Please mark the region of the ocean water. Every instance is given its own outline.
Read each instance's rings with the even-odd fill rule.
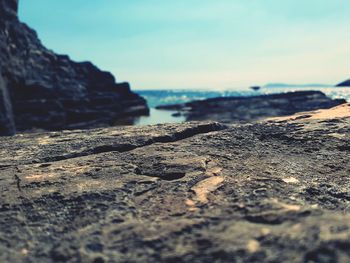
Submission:
[[[143,116],[139,118],[136,119],[134,125],[141,126],[147,125],[151,125],[163,123],[181,123],[185,121],[186,120],[184,116],[174,117],[173,114],[177,112],[176,111],[172,111],[160,110],[154,108],[150,108],[150,116]]]
[[[250,89],[212,90],[170,90],[141,90],[135,91],[146,99],[148,104],[151,109],[150,117],[142,117],[136,120],[135,125],[146,125],[164,123],[180,123],[185,121],[185,117],[173,117],[174,111],[157,110],[155,107],[161,105],[185,103],[195,100],[202,100],[210,98],[236,96],[240,97],[247,96],[254,96],[268,94],[282,93],[294,91],[309,90],[317,90],[321,91],[333,99],[342,98],[350,102],[350,87],[316,87],[312,86],[292,87],[262,87],[260,90],[256,91]]]

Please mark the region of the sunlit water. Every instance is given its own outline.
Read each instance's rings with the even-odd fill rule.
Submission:
[[[275,87],[271,88],[262,88],[258,91],[254,91],[250,89],[237,89],[217,91],[209,90],[149,90],[135,91],[146,99],[151,110],[149,117],[142,117],[136,120],[136,125],[146,125],[164,123],[180,123],[185,121],[184,116],[177,117],[173,116],[174,111],[157,110],[155,107],[161,105],[184,103],[195,100],[202,100],[210,98],[236,96],[240,97],[247,96],[255,96],[259,95],[281,93],[304,90],[318,90],[323,92],[328,96],[334,99],[339,98],[343,98],[350,102],[350,87]]]
[[[171,111],[159,110],[154,108],[150,108],[150,116],[144,116],[139,118],[135,121],[135,125],[140,126],[157,124],[162,123],[180,123],[185,121],[185,117],[181,116],[177,117],[174,117],[173,114],[177,112],[173,111]]]

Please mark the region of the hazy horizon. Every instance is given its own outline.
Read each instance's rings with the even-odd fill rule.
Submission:
[[[68,55],[76,61],[90,60],[103,70],[111,71],[119,81],[129,81],[135,90],[164,88],[193,89],[223,89],[275,83],[302,84],[307,83],[336,84],[350,77],[350,49],[349,45],[350,33],[347,28],[350,23],[350,18],[347,13],[350,3],[346,0],[287,0],[277,2],[273,0],[223,0],[219,1],[203,0],[183,0],[172,2],[157,0],[114,1],[108,0],[101,1],[65,0],[58,1],[46,0],[24,1],[20,2],[20,18],[37,31],[40,38],[45,45],[57,52]]]

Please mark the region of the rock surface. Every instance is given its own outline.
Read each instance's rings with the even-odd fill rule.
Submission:
[[[350,79],[348,80],[347,80],[337,85],[337,87],[350,87]]]
[[[183,104],[168,105],[156,107],[159,109],[172,110],[180,111],[175,115],[185,115],[188,121],[209,120],[229,123],[254,121],[268,117],[277,116],[284,116],[293,114],[297,112],[331,108],[346,102],[344,99],[337,99],[333,100],[329,98],[321,92],[317,91],[299,91],[297,92],[290,92],[281,94],[263,95],[251,97],[228,97],[214,98],[205,100],[195,101]]]
[[[104,125],[111,125],[121,123],[131,123],[134,116],[147,115],[149,110],[144,99],[131,91],[128,83],[116,83],[114,78],[110,73],[101,71],[95,66],[89,62],[74,63],[67,55],[58,55],[43,46],[37,36],[36,32],[17,19],[18,0],[0,0],[0,134],[5,135],[34,128],[49,130],[55,130],[79,128],[89,128]]]
[[[0,138],[0,262],[260,262],[350,262],[350,104],[345,104],[328,111],[309,112],[286,118],[277,118],[249,124],[234,124],[225,126],[217,123],[196,122],[192,123],[123,128],[116,127],[84,131],[73,131],[19,135],[9,138]]]

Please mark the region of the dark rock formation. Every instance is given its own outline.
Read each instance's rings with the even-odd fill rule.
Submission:
[[[252,86],[249,88],[255,91],[257,91],[261,89],[261,87],[259,86]]]
[[[0,128],[1,134],[12,134],[14,130],[21,131],[36,128],[51,130],[56,130],[78,128],[87,128],[105,125],[111,125],[130,121],[133,116],[147,115],[149,111],[144,99],[130,91],[128,82],[117,84],[114,78],[110,73],[101,71],[89,62],[76,63],[70,60],[68,56],[62,55],[57,55],[43,46],[34,31],[19,21],[17,16],[18,0],[0,0],[0,73],[3,79],[0,83],[1,87],[0,103]]]
[[[15,133],[15,127],[13,115],[12,110],[11,100],[10,99],[5,81],[1,75],[1,70],[0,72],[0,135],[11,135]]]
[[[280,94],[264,95],[249,97],[224,97],[195,101],[183,104],[168,105],[156,107],[159,109],[172,110],[176,110],[190,121],[197,120],[210,120],[228,123],[253,121],[268,117],[290,115],[298,112],[330,108],[346,102],[344,99],[329,99],[326,95],[319,91],[299,91],[297,92],[291,92]]]
[[[348,80],[347,80],[337,85],[337,87],[350,87],[350,79]]]
[[[8,138],[0,138],[0,255],[0,262],[308,262],[350,262],[350,105],[343,104],[335,109],[249,124],[238,124],[226,126],[215,123],[187,123],[180,125],[161,125],[144,127],[117,128],[18,135]]]
[[[8,20],[12,19],[16,19],[18,10],[18,0],[3,0],[1,1],[0,2],[0,15],[1,19]]]

